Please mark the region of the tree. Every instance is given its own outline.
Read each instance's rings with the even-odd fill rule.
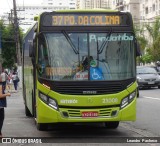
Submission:
[[[152,56],[147,53],[148,54],[143,55],[140,59],[142,63],[151,63],[152,59]]]
[[[151,38],[150,45],[148,47],[148,51],[151,56],[152,56],[152,60],[155,61],[156,61],[160,60],[160,42],[159,44],[160,40],[160,32],[159,34],[160,28],[160,17],[157,17],[154,23],[146,25],[146,29],[148,30],[149,35]]]
[[[4,25],[4,21],[2,20],[0,20],[0,29],[2,32],[2,66],[5,68],[9,68],[13,67],[13,66],[16,62],[16,51],[15,38],[14,40],[15,36],[15,30],[13,24],[8,25],[6,26]],[[20,37],[22,38],[22,31]]]
[[[143,26],[141,26],[141,27],[137,25],[136,27],[135,25],[134,31],[135,29],[135,33],[138,43],[139,43],[142,56],[138,57],[137,58],[137,64],[140,64],[140,62],[143,63],[145,63],[145,59],[144,61],[143,56],[145,56],[145,49],[148,44],[148,42],[145,37],[144,32],[145,27]],[[147,62],[149,61],[148,59]]]
[[[14,29],[12,25],[8,25],[10,26],[6,26],[4,32],[3,31],[2,48],[2,55],[3,61],[2,66],[6,68],[11,68],[15,62],[16,51],[14,37]]]

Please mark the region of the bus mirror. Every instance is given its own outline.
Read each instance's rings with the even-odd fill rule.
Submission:
[[[141,56],[140,45],[136,40],[135,44],[136,48],[136,54],[137,58],[139,56]]]
[[[36,64],[36,68],[39,74],[42,74],[43,70],[42,71],[42,66],[40,64]]]

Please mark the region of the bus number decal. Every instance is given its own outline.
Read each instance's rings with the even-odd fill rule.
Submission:
[[[118,99],[116,98],[103,98],[102,101],[102,103],[118,103]]]

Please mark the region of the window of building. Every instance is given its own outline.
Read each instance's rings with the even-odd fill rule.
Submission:
[[[152,7],[153,13],[155,10],[155,4],[153,4]]]
[[[146,7],[145,10],[145,14],[148,14],[148,7]]]
[[[75,3],[70,3],[70,5],[75,5]]]

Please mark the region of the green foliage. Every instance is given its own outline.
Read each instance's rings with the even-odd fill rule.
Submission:
[[[135,33],[137,37],[137,39],[140,44],[140,49],[141,47],[142,56],[136,60],[138,61],[136,62],[148,63],[152,62],[156,62],[156,61],[160,60],[160,32],[159,34],[160,28],[160,17],[157,17],[153,23],[149,23],[146,25],[144,25],[140,27],[136,27],[135,29]],[[148,34],[145,33],[147,32]]]
[[[144,26],[139,27],[141,26],[135,26],[134,31],[135,29],[135,33],[138,43],[139,43],[142,56],[138,57],[137,58],[137,64],[139,65],[141,63],[145,63],[145,59],[143,59],[143,55],[145,52],[145,48],[147,47],[148,43],[148,42],[144,35]]]
[[[138,36],[137,39],[140,45],[141,50],[143,53],[147,45],[147,41],[144,37]]]
[[[152,59],[152,56],[148,54],[146,54],[141,57],[141,62],[144,63],[151,63]]]
[[[7,25],[8,26],[4,25],[4,24],[3,20],[0,20],[0,29],[2,33],[2,66],[5,68],[9,68],[13,67],[14,63],[15,65],[16,59],[16,51],[15,36],[15,30],[13,26],[13,24]],[[22,34],[23,36],[22,31],[20,36],[22,39]]]
[[[154,23],[146,25],[146,30],[147,28],[150,38],[151,36],[151,40],[152,41],[148,40],[150,44],[148,47],[148,51],[149,53],[152,57],[152,61],[155,61],[160,60],[160,32],[159,34],[160,26],[160,17],[157,17]]]

